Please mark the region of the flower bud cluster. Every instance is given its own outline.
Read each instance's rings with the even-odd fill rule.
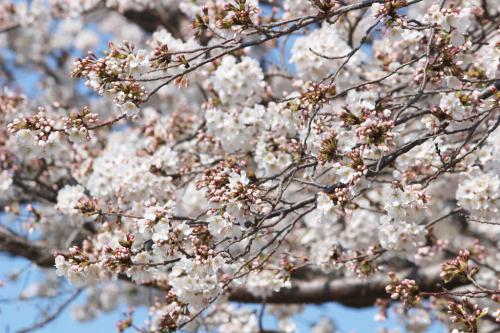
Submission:
[[[32,116],[28,116],[21,119],[19,118],[14,119],[7,127],[8,131],[13,134],[25,130],[34,132],[36,139],[40,142],[47,141],[50,134],[54,132],[56,123],[55,121],[47,118],[45,108],[39,108],[37,114]]]
[[[376,19],[376,17],[385,16],[389,16],[393,18],[397,17],[397,10],[406,6],[407,6],[407,1],[405,0],[389,0],[391,1],[386,1],[382,3],[377,2],[372,5],[372,14]]]
[[[189,68],[190,65],[185,55],[181,54],[177,55],[173,55],[169,48],[167,44],[163,44],[156,47],[153,51],[152,56],[150,60],[150,64],[151,68],[159,70],[166,70],[171,67],[181,67],[185,69]]]
[[[58,254],[55,259],[56,272],[58,276],[65,276],[73,284],[78,285],[82,285],[86,283],[90,284],[98,282],[104,278],[105,272],[101,263],[93,263],[92,259],[86,251],[76,246],[74,246],[69,249],[69,253],[65,254]]]
[[[356,134],[362,142],[364,142],[368,145],[372,145],[384,151],[389,151],[389,149],[394,143],[393,139],[395,135],[390,131],[394,128],[394,123],[392,120],[376,118],[373,112],[373,117],[367,118],[356,130]]]
[[[26,96],[18,94],[12,92],[6,88],[5,87],[4,91],[0,94],[0,113],[6,114],[9,113],[13,113],[18,112],[18,108],[24,104],[26,103]]]
[[[216,26],[221,29],[233,29],[237,27],[237,30],[241,33],[245,28],[253,25],[252,19],[260,12],[259,8],[253,4],[253,1],[247,0],[234,0],[236,1],[226,3],[223,8],[224,10],[224,18],[220,19],[216,21]]]
[[[65,117],[61,120],[64,122],[64,130],[68,135],[71,141],[77,143],[82,143],[86,141],[90,140],[91,136],[89,130],[92,126],[96,124],[98,117],[97,113],[91,113],[89,107],[85,106],[81,112],[72,112],[69,117]]]
[[[457,326],[459,326],[462,332],[478,332],[478,321],[489,313],[489,308],[482,308],[477,304],[470,304],[465,298],[461,302],[452,300],[448,301],[448,308],[447,312],[450,316],[450,321]],[[457,329],[452,331],[452,333],[459,330]]]
[[[257,187],[253,184],[247,176],[247,173],[238,166],[229,162],[223,161],[216,166],[205,171],[205,173],[202,179],[198,181],[197,186],[198,189],[205,189],[210,202],[224,205],[225,203],[232,202],[253,203],[257,201],[260,195],[260,192]]]
[[[7,127],[8,131],[13,135],[19,148],[27,159],[58,156],[63,148],[60,141],[62,140],[62,130],[56,128],[56,121],[48,118],[45,108],[39,108],[38,113],[34,115],[28,116],[21,118],[15,118]]]
[[[418,286],[415,280],[407,279],[399,280],[394,272],[390,272],[389,275],[391,282],[390,284],[386,286],[386,291],[390,296],[393,300],[400,300],[406,308],[409,308],[419,304],[421,301],[420,291]]]
[[[336,86],[333,84],[328,84],[316,83],[311,81],[307,81],[303,86],[302,91],[299,97],[294,101],[288,103],[287,107],[291,109],[294,112],[300,111],[304,111],[304,117],[307,119],[314,111],[316,109],[320,107],[324,104],[329,102],[329,101],[336,93]]]
[[[337,162],[340,158],[338,148],[338,136],[336,130],[331,130],[325,137],[321,142],[320,145],[318,159],[321,164],[324,164],[328,162]]]
[[[134,116],[138,111],[138,106],[146,96],[146,89],[134,77],[134,75],[140,75],[145,73],[149,67],[149,59],[144,50],[135,51],[135,47],[131,42],[124,41],[122,46],[117,46],[110,42],[104,58],[98,59],[94,54],[90,53],[84,58],[77,59],[75,63],[75,68],[72,73],[74,77],[86,79],[86,84],[102,95],[109,94],[114,96],[114,101],[127,116]]]
[[[162,311],[160,317],[158,321],[158,326],[161,330],[165,330],[171,332],[175,331],[182,322],[188,318],[187,315],[189,312],[186,305],[179,301],[178,298],[172,290],[170,290],[165,297],[164,303],[168,306],[161,307]]]
[[[331,193],[320,192],[318,193],[316,201],[317,208],[321,215],[321,219],[326,221],[330,220],[335,220],[338,214],[349,201],[352,197],[350,189],[347,187],[335,187]]]
[[[471,267],[469,264],[470,254],[468,250],[460,250],[458,255],[455,259],[449,260],[442,265],[441,271],[440,275],[444,282],[448,283],[455,280],[460,280],[463,282],[467,281],[480,271],[478,267]]]

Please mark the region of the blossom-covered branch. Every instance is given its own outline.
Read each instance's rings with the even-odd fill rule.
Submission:
[[[392,308],[410,332],[423,332],[436,317],[457,332],[487,332],[498,318],[498,235],[500,200],[499,155],[500,95],[500,9],[493,0],[353,0],[267,1],[245,0],[147,1],[141,0],[7,1],[0,6],[1,41],[0,79],[5,87],[0,95],[0,200],[5,218],[0,225],[0,251],[25,258],[45,269],[50,288],[59,289],[67,282],[76,290],[86,290],[86,304],[74,307],[75,316],[82,321],[117,308],[121,302],[148,306],[151,320],[139,323],[131,310],[117,325],[118,331],[157,332],[181,331],[264,332],[263,315],[276,316],[280,332],[298,331],[291,318],[303,308],[297,304],[335,302],[354,307],[379,306],[378,320],[385,320]],[[335,332],[330,321],[318,321],[312,332]],[[263,304],[259,314],[246,307],[236,308],[234,302]],[[18,73],[32,72],[34,85],[29,87]],[[39,322],[50,323],[59,313]],[[43,295],[47,288],[33,288]]]

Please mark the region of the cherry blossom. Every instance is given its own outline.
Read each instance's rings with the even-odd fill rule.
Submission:
[[[407,332],[426,332],[438,322],[452,332],[492,332],[498,323],[498,301],[500,181],[499,114],[500,81],[499,6],[495,0],[412,1],[402,0],[295,1],[219,0],[105,0],[4,1],[0,6],[0,208],[0,251],[32,262],[0,283],[4,288],[29,275],[37,277],[22,287],[18,301],[33,302],[41,315],[15,329],[25,333],[47,326],[70,306],[75,320],[86,321],[116,310],[124,314],[116,324],[117,332],[301,332],[301,317],[317,304],[335,302],[354,308],[377,306],[381,332],[387,332],[385,319]],[[335,333],[336,313],[324,313],[307,323],[313,333]]]

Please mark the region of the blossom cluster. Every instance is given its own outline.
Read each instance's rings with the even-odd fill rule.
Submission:
[[[275,316],[277,330],[289,333],[302,331],[293,320],[305,307],[290,303],[338,301],[346,305],[369,306],[375,301],[382,311],[376,319],[399,316],[408,332],[424,332],[435,318],[448,314],[451,330],[476,331],[487,328],[486,307],[498,300],[498,223],[500,204],[499,56],[498,7],[496,1],[372,1],[140,0],[6,1],[0,8],[0,46],[7,50],[0,65],[0,80],[5,87],[0,94],[0,206],[5,217],[0,224],[0,250],[23,256],[44,267],[56,267],[46,280],[23,291],[26,298],[55,297],[69,284],[85,292],[85,302],[73,308],[76,319],[88,320],[118,308],[125,302],[132,307],[147,306],[150,320],[138,324],[132,308],[117,325],[118,331],[158,332],[175,331],[266,332],[264,316]],[[332,333],[337,330],[329,318],[314,322],[310,332]],[[237,306],[232,301],[266,304],[258,314],[253,307]],[[31,88],[20,75],[36,69]],[[36,254],[41,248],[56,256]],[[478,297],[487,305],[470,303]]]

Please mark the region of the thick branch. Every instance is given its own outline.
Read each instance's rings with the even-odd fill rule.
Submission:
[[[380,274],[368,279],[348,278],[327,279],[323,278],[309,281],[293,280],[293,288],[279,291],[266,298],[258,297],[243,289],[238,289],[231,292],[229,297],[230,301],[246,303],[283,303],[287,304],[302,303],[320,303],[335,302],[352,307],[363,307],[372,306],[377,298],[387,298],[388,296],[385,290],[390,281],[387,275]],[[7,230],[0,227],[0,251],[25,258],[42,267],[54,267],[54,258],[52,254],[55,250],[48,249],[39,244],[28,241],[21,237],[14,235]],[[420,269],[418,272],[405,271],[401,276],[416,280],[422,290],[427,292],[440,291],[439,286],[441,280],[439,276],[440,270],[440,265]]]
[[[182,19],[186,17],[180,12],[178,10],[169,12],[157,10],[153,11],[154,10],[136,11],[130,10],[124,12],[123,15],[125,18],[141,27],[145,31],[151,33],[157,30],[158,27],[163,27],[169,31],[173,36],[177,38],[181,38],[180,27]]]
[[[362,307],[373,306],[376,299],[389,297],[384,288],[391,282],[389,278],[386,274],[372,277],[368,279],[350,278],[341,278],[330,280],[325,279],[309,281],[294,281],[292,288],[279,291],[266,298],[258,297],[243,289],[236,290],[228,297],[231,301],[247,303],[282,303],[286,304],[301,303],[317,303],[335,302],[352,307]],[[404,278],[410,278],[416,280],[422,290],[431,292],[441,290],[438,285],[441,281],[440,276],[440,265],[436,265],[427,268],[423,268],[417,272],[413,272],[407,271],[401,275]]]
[[[53,252],[42,245],[35,243],[15,234],[14,234],[4,227],[0,226],[0,252],[4,252],[11,255],[23,257],[42,267],[50,267],[54,265],[54,258],[52,254]]]

